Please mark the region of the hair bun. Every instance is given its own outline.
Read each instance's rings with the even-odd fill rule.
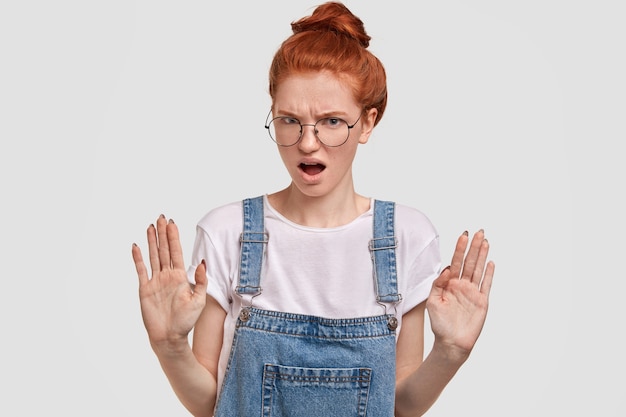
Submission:
[[[345,6],[339,2],[327,2],[317,7],[311,15],[294,22],[290,25],[294,34],[307,31],[333,32],[337,34],[345,36],[358,42],[362,47],[367,48],[371,37],[365,32],[364,23]]]

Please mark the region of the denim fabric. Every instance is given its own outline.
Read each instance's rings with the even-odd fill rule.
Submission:
[[[395,360],[396,338],[392,315],[343,319],[333,319],[246,307],[240,313],[223,384],[216,408],[215,417],[252,416],[275,417],[296,417],[317,415],[349,417],[353,416],[390,417],[394,415],[395,385]],[[376,275],[379,302],[398,300],[395,266],[395,238],[393,234],[393,203],[377,202],[374,212],[374,238],[370,244],[377,269]],[[262,196],[244,201],[244,230],[242,234],[242,269],[237,292],[243,295],[260,293],[260,264],[263,251],[268,242],[263,226]],[[381,215],[386,218],[378,222]]]
[[[388,303],[395,303],[400,301],[401,297],[397,290],[397,281],[396,258],[395,248],[397,247],[397,239],[395,238],[394,223],[394,211],[395,207],[393,203],[375,200],[374,205],[374,236],[369,245],[374,265],[375,282],[377,287],[377,298],[379,302]]]
[[[240,273],[237,290],[238,294],[250,294],[255,295],[261,292],[260,281],[260,275],[262,264],[264,250],[268,240],[268,237],[264,229],[263,202],[263,198],[256,198],[243,200],[244,218],[244,230],[240,238],[242,246],[240,262]]]

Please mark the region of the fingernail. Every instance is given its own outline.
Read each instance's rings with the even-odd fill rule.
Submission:
[[[161,214],[159,217],[163,219],[165,218],[164,214]]]
[[[137,247],[137,244],[135,243],[132,244],[133,247]]]
[[[468,236],[469,234],[469,233],[467,230],[463,232],[463,235]]]
[[[170,224],[174,224],[174,223],[173,219],[170,219],[169,222]]]
[[[481,228],[479,231],[479,232],[484,234],[484,229]]]

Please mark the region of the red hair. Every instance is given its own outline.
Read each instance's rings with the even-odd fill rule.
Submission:
[[[367,49],[371,38],[365,31],[363,22],[340,2],[327,2],[317,7],[312,14],[291,24],[293,34],[284,41],[274,56],[269,73],[269,94],[274,100],[277,87],[281,81],[293,74],[320,71],[329,71],[349,83],[356,101],[360,103],[364,111],[375,108],[379,111],[375,124],[380,121],[385,109],[387,101],[386,75],[382,62]]]

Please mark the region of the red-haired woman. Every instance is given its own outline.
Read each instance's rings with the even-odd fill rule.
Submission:
[[[150,342],[174,390],[186,408],[195,416],[420,416],[428,410],[469,355],[481,331],[486,315],[495,264],[487,260],[489,245],[481,229],[470,239],[466,231],[461,235],[449,266],[442,269],[437,232],[425,214],[411,207],[360,195],[354,189],[352,166],[358,146],[365,144],[383,115],[387,100],[386,76],[382,63],[367,49],[370,41],[361,20],[340,3],[331,2],[319,5],[311,15],[292,23],[293,34],[285,40],[274,56],[269,75],[269,92],[273,101],[265,125],[292,180],[288,186],[280,191],[239,201],[211,210],[199,222],[190,266],[185,268],[176,225],[162,216],[148,230],[150,277],[137,245],[132,250],[139,278],[141,308]],[[424,321],[427,308],[435,342],[424,359]],[[187,341],[193,328],[193,344]]]

